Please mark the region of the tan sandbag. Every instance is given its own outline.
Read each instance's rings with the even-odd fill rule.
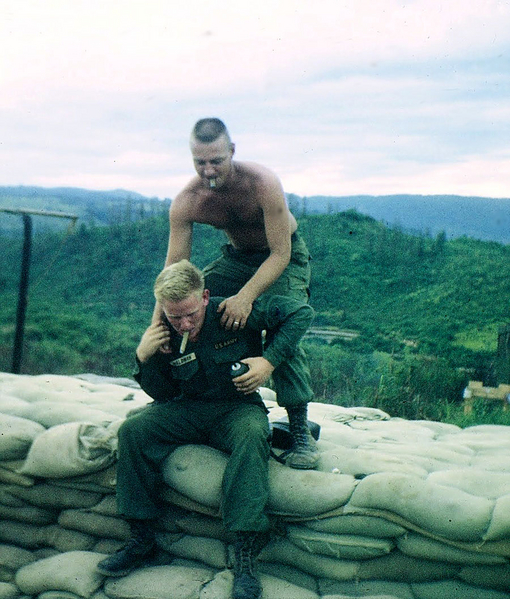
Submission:
[[[271,459],[269,466],[270,495],[269,510],[278,514],[307,516],[327,512],[344,504],[351,495],[355,484],[354,477],[346,475],[334,475],[316,471],[300,471],[286,467]],[[218,450],[202,445],[187,445],[180,447],[171,454],[164,463],[163,472],[165,481],[180,493],[199,503],[216,508],[221,504],[221,484],[228,457]]]
[[[11,507],[22,507],[27,505],[28,503],[17,497],[10,492],[11,489],[16,488],[16,485],[8,485],[0,482],[0,504]]]
[[[303,526],[287,526],[287,538],[298,547],[310,553],[318,554],[338,559],[357,560],[369,559],[387,554],[395,547],[395,543],[388,539],[379,539],[366,536],[355,535],[328,534],[311,530]]]
[[[410,585],[405,583],[390,581],[368,581],[362,580],[342,582],[325,579],[319,580],[319,588],[321,599],[346,599],[352,597],[362,597],[365,599],[372,597],[379,599],[382,597],[386,598],[389,597],[397,599],[416,599]]]
[[[17,586],[13,584],[6,582],[0,582],[0,599],[15,599],[19,597],[21,593]]]
[[[66,591],[46,591],[38,595],[37,599],[79,599],[79,595]],[[94,593],[93,597],[96,597],[96,593]]]
[[[43,525],[56,522],[58,512],[34,506],[12,507],[0,505],[0,518],[7,520],[11,520],[21,522],[25,522],[36,525]]]
[[[435,580],[441,580],[455,577],[460,570],[459,566],[422,559],[418,559],[405,555],[399,551],[394,551],[390,554],[385,556],[363,561],[360,564],[358,575],[360,579],[385,580],[389,581],[410,582],[419,582]]]
[[[85,508],[90,507],[98,503],[102,497],[101,494],[74,489],[68,489],[51,484],[43,482],[28,488],[18,487],[13,485],[7,488],[9,493],[33,505],[55,509],[78,508]]]
[[[82,510],[64,510],[59,514],[58,523],[61,527],[82,532],[97,537],[106,537],[121,540],[126,540],[130,538],[130,527],[126,520],[118,517],[113,517],[92,513]]]
[[[284,516],[294,516],[307,517],[325,513],[338,508],[345,504],[350,498],[356,485],[354,477],[350,475],[325,473],[313,470],[302,471],[290,468],[271,459],[269,466],[270,497],[268,507],[272,513]]]
[[[489,528],[483,538],[484,540],[491,541],[496,541],[506,539],[510,539],[510,494],[506,494],[496,500]]]
[[[227,567],[226,552],[226,547],[224,543],[216,539],[195,536],[166,533],[157,533],[157,545],[172,555],[186,559],[198,561],[206,565],[218,569],[222,569]]]
[[[32,486],[36,483],[34,477],[20,474],[17,470],[22,466],[24,460],[13,460],[15,461],[0,462],[0,483],[10,484],[24,486]]]
[[[449,580],[436,582],[413,584],[411,586],[416,599],[508,599],[508,593],[472,586],[458,579],[456,580]]]
[[[17,570],[21,567],[30,563],[36,560],[32,552],[14,545],[8,545],[0,544],[0,565],[10,569]]]
[[[372,474],[378,472],[384,471],[399,472],[424,477],[428,474],[428,469],[424,468],[419,459],[413,460],[403,460],[399,455],[384,454],[384,448],[378,451],[369,451],[358,448],[354,449],[337,446],[333,449],[326,451],[320,453],[320,457],[318,465],[318,470],[331,473],[336,470],[342,473],[355,476]]]
[[[104,469],[114,462],[118,442],[117,437],[102,427],[89,422],[70,422],[70,423],[54,426],[40,435],[32,444],[20,473],[47,478],[62,478],[81,475]]]
[[[16,574],[15,582],[22,592],[28,595],[36,595],[43,592],[56,590],[67,591],[88,599],[101,585],[104,579],[97,571],[97,564],[107,555],[81,551],[73,551],[41,560],[23,567]]]
[[[263,573],[259,573],[259,577],[263,590],[263,599],[319,599],[317,593],[305,588],[300,587],[288,582],[272,576]],[[223,570],[214,576],[213,580],[205,586],[200,594],[199,599],[228,599],[232,596],[233,578],[233,574],[231,570]]]
[[[63,487],[104,494],[114,494],[116,487],[116,462],[110,466],[99,471],[74,477],[70,477],[55,479],[51,479],[51,484]]]
[[[308,520],[302,523],[312,529],[321,532],[333,534],[345,534],[364,535],[379,538],[388,538],[397,537],[406,533],[406,528],[380,517],[348,514],[324,518]]]
[[[199,599],[200,589],[214,577],[214,570],[206,568],[168,565],[138,569],[126,576],[118,579],[106,579],[104,586],[104,593],[112,599],[170,599],[169,590],[171,590],[171,599]]]
[[[494,589],[507,592],[510,588],[510,566],[507,562],[505,565],[483,566],[466,566],[462,568],[459,574],[459,578],[471,585],[481,587]]]
[[[56,426],[74,422],[89,422],[99,426],[103,426],[120,418],[119,416],[75,402],[63,401],[39,401],[28,405],[25,409],[19,411],[21,417],[32,420],[34,423],[38,423],[48,429]]]
[[[0,520],[0,541],[8,544],[12,544],[24,548],[35,548],[44,545],[44,535],[45,527],[38,526],[25,523],[4,520]]]
[[[42,425],[32,421],[32,420],[16,416],[0,413],[0,461],[13,460],[24,458],[33,442],[45,429]]]
[[[473,495],[496,500],[505,495],[510,495],[510,473],[498,472],[491,472],[473,467],[456,469],[455,468],[431,473],[428,478],[429,481],[440,485],[455,487]]]
[[[221,519],[195,513],[188,513],[173,516],[169,515],[168,520],[174,523],[174,527],[170,528],[168,524],[164,519],[161,523],[165,528],[169,532],[180,530],[190,535],[199,536],[203,536],[220,540],[226,542],[233,540],[234,534],[226,530]]]
[[[101,515],[114,517],[118,516],[117,505],[116,499],[115,495],[105,495],[97,504],[85,510],[84,509],[80,510],[92,513],[96,513]]]
[[[355,561],[334,559],[332,558],[308,553],[297,547],[287,539],[280,539],[271,542],[263,549],[259,556],[259,560],[274,563],[280,563],[298,568],[308,574],[318,577],[324,577],[336,580],[353,580],[358,577],[359,563]]]
[[[61,552],[80,551],[91,551],[95,544],[97,539],[93,536],[77,531],[65,529],[57,525],[49,525],[42,530],[42,542],[48,546],[53,547]]]
[[[269,575],[297,586],[318,593],[318,582],[316,578],[302,571],[297,568],[279,563],[271,563],[258,561],[257,566],[257,570],[261,573]]]
[[[492,555],[484,553],[484,545],[480,544],[480,552],[469,551],[440,542],[433,539],[416,534],[411,532],[398,538],[396,542],[399,549],[404,554],[421,559],[425,559],[461,565],[474,564],[506,564],[508,560],[501,556]]]
[[[396,514],[430,532],[448,539],[463,541],[475,541],[481,539],[488,527],[494,505],[493,501],[466,493],[459,489],[435,484],[417,477],[395,473],[384,473],[372,474],[360,481],[346,509],[348,511],[349,506],[385,510]]]

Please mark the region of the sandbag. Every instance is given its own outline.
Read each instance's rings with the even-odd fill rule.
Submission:
[[[72,551],[63,554],[40,560],[21,568],[16,574],[15,581],[22,592],[28,595],[36,595],[45,591],[59,590],[68,591],[85,598],[89,598],[102,584],[104,577],[97,572],[97,564],[107,555],[81,551]]]
[[[385,580],[389,581],[412,582],[417,582],[448,579],[453,578],[460,572],[460,567],[455,565],[431,561],[424,559],[417,559],[406,555],[398,551],[394,551],[386,556],[360,562],[358,573],[359,579]]]
[[[202,587],[214,577],[214,571],[207,568],[169,565],[163,566],[149,567],[137,570],[122,578],[105,580],[104,589],[105,594],[112,599],[170,599],[169,591],[171,588],[171,599],[198,599]]]
[[[13,584],[6,582],[0,582],[0,599],[15,599],[20,596],[20,592],[17,586]]]
[[[474,541],[481,538],[489,526],[494,505],[493,501],[466,493],[459,489],[435,484],[417,477],[395,473],[385,473],[372,474],[360,481],[351,498],[348,506],[385,510],[399,515],[424,529],[448,539],[464,541]]]
[[[117,517],[113,517],[92,513],[82,510],[63,510],[58,517],[58,524],[62,527],[78,531],[98,537],[105,537],[120,540],[126,540],[130,538],[130,529],[129,525],[124,519]]]
[[[225,544],[219,540],[203,537],[165,533],[158,533],[157,538],[158,546],[171,554],[181,558],[198,561],[206,565],[218,569],[222,569],[227,567],[227,556]]]
[[[42,425],[25,418],[0,413],[0,461],[24,458],[35,438],[46,430]]]
[[[459,580],[447,580],[437,582],[413,584],[411,586],[416,599],[508,599],[508,593],[479,587],[474,587]]]
[[[369,581],[359,580],[346,582],[342,582],[325,579],[320,579],[319,584],[320,595],[324,599],[343,599],[349,597],[377,597],[377,599],[390,597],[398,599],[416,599],[410,584],[390,581]]]
[[[397,537],[406,533],[406,528],[380,517],[347,514],[332,517],[309,520],[305,521],[304,525],[316,531],[333,534],[345,534],[364,535],[379,538],[388,538]]]
[[[84,474],[101,470],[113,463],[118,442],[117,437],[103,427],[87,422],[72,422],[53,427],[41,434],[33,443],[23,466],[19,471],[23,474],[30,474],[38,477],[55,478],[62,478]]]
[[[12,485],[6,489],[11,494],[33,505],[55,509],[77,508],[84,507],[82,508],[90,507],[98,503],[101,498],[101,494],[97,493],[73,489],[68,489],[45,483],[40,483],[29,488],[19,487]]]
[[[0,565],[10,569],[16,570],[25,565],[31,563],[36,560],[32,552],[13,545],[8,545],[0,544]]]
[[[388,539],[378,539],[365,536],[355,535],[327,534],[311,530],[303,526],[287,526],[287,537],[293,544],[310,553],[318,554],[339,559],[356,560],[363,560],[387,554],[394,548],[395,543]]]

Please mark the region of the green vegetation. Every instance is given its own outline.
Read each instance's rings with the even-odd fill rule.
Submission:
[[[498,328],[507,323],[510,292],[510,246],[464,238],[447,240],[445,235],[410,235],[397,228],[390,228],[353,210],[342,213],[300,217],[300,228],[313,256],[312,304],[317,312],[315,326],[358,330],[360,334],[355,340],[338,340],[329,345],[320,341],[307,341],[305,347],[309,356],[317,401],[378,407],[394,415],[415,419],[430,419],[467,424],[496,421],[507,424],[500,408],[478,405],[469,418],[462,415],[461,392],[470,378],[490,385],[500,382],[494,366]],[[30,293],[26,325],[23,372],[33,374],[47,373],[74,374],[87,371],[110,376],[129,376],[132,370],[134,349],[151,316],[153,306],[152,283],[163,263],[169,234],[166,214],[106,227],[82,224],[73,233],[59,232],[34,235]],[[0,249],[6,265],[0,275],[0,370],[10,371],[22,238],[0,235]],[[217,256],[224,239],[222,232],[200,225],[196,228],[193,260],[201,267]]]

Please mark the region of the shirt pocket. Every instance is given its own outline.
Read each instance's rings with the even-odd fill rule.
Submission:
[[[199,369],[199,365],[197,357],[193,354],[189,354],[177,359],[171,362],[172,374],[175,379],[183,381],[187,381],[191,379],[195,375],[196,375]],[[192,356],[192,359],[189,359],[188,356]]]

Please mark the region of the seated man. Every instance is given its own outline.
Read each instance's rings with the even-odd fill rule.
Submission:
[[[260,583],[254,574],[254,560],[268,538],[269,523],[266,511],[268,496],[269,425],[267,411],[257,390],[280,364],[292,356],[313,318],[313,310],[309,305],[290,298],[274,296],[256,300],[244,330],[227,330],[221,324],[221,314],[216,311],[223,298],[210,298],[202,272],[184,259],[165,268],[156,279],[154,293],[171,327],[158,320],[146,330],[136,351],[138,370],[134,377],[155,401],[144,410],[126,419],[119,430],[117,477],[117,503],[119,513],[131,523],[133,537],[124,548],[99,563],[98,570],[105,575],[120,576],[144,564],[155,545],[155,520],[160,512],[161,467],[171,451],[184,444],[207,444],[230,455],[222,483],[222,517],[226,529],[235,533],[234,599],[257,599],[261,593]],[[245,374],[232,378],[231,365],[240,361],[250,368]],[[261,330],[271,332],[271,342],[261,349]]]

